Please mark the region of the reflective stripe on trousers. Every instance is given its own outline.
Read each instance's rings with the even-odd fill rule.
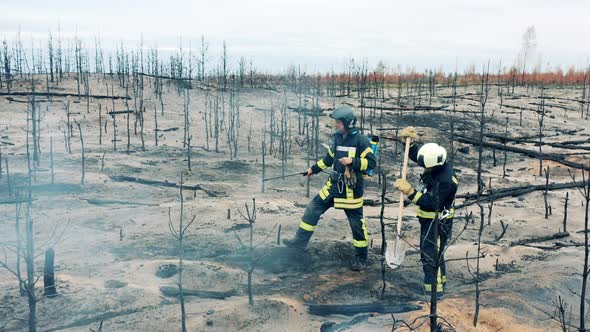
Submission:
[[[320,217],[331,207],[335,205],[331,195],[325,200],[318,194],[310,201],[306,208],[299,226],[298,236],[303,238],[300,240],[307,242],[317,227]],[[361,205],[361,208],[353,209],[343,209],[349,222],[353,237],[353,245],[355,248],[362,249],[367,248],[369,243],[368,232],[365,219],[363,217],[363,210]]]

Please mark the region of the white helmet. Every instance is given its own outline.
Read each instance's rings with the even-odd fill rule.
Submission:
[[[426,143],[419,149],[417,157],[417,163],[421,166],[425,168],[430,168],[443,165],[446,161],[447,155],[446,149],[439,145],[435,143]]]

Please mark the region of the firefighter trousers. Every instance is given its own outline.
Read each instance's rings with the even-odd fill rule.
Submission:
[[[296,235],[296,241],[303,246],[307,245],[317,226],[320,218],[328,209],[334,206],[334,200],[331,194],[323,200],[318,193],[310,202],[306,208],[298,229]],[[348,219],[351,229],[353,237],[353,246],[355,247],[356,255],[363,259],[367,259],[368,237],[368,233],[364,217],[362,205],[360,208],[348,209],[343,209]]]
[[[421,263],[422,261],[424,276],[424,291],[432,292],[433,285],[436,279],[436,291],[440,293],[444,291],[444,286],[447,280],[446,271],[446,265],[444,259],[444,252],[451,237],[452,233],[452,218],[439,220],[438,237],[435,238],[434,219],[419,218],[421,230],[420,241]],[[439,259],[435,259],[438,255]]]

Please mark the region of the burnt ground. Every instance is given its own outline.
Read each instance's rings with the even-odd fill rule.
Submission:
[[[307,252],[297,252],[276,244],[279,225],[282,238],[293,236],[306,203],[306,181],[299,177],[267,182],[262,194],[260,149],[265,116],[279,94],[253,89],[241,92],[242,129],[237,160],[229,157],[225,131],[220,138],[219,152],[207,151],[202,120],[206,90],[192,89],[192,172],[187,171],[186,151],[182,146],[182,130],[159,132],[159,146],[154,146],[152,121],[146,117],[146,151],[141,149],[139,136],[131,132],[131,151],[126,151],[125,118],[117,118],[118,133],[117,152],[111,145],[112,126],[107,127],[102,146],[98,144],[98,100],[91,101],[89,113],[84,102],[70,104],[83,124],[86,153],[86,184],[80,185],[80,147],[77,131],[72,139],[72,154],[65,150],[63,138],[65,115],[61,102],[42,103],[41,161],[34,176],[32,214],[38,253],[42,254],[56,234],[64,234],[55,248],[58,298],[42,298],[38,305],[39,327],[44,330],[86,331],[97,328],[101,320],[107,330],[162,330],[179,325],[178,299],[163,294],[159,287],[175,285],[176,276],[163,278],[156,275],[161,266],[177,264],[178,249],[168,229],[168,219],[179,220],[179,188],[117,180],[124,176],[178,184],[182,171],[185,184],[203,189],[184,190],[186,219],[196,217],[185,239],[185,288],[235,293],[224,300],[187,296],[187,315],[190,330],[292,330],[317,331],[325,321],[343,322],[351,318],[338,315],[326,317],[309,315],[307,304],[416,304],[424,309],[395,316],[410,321],[428,311],[428,304],[420,289],[422,272],[417,251],[410,250],[402,267],[395,270],[386,269],[386,289],[382,298],[379,206],[365,206],[365,215],[372,240],[369,270],[360,274],[348,270],[353,251],[348,223],[343,212],[331,210],[323,217]],[[582,253],[581,247],[565,247],[555,250],[509,245],[519,239],[552,234],[560,230],[566,189],[548,193],[554,214],[545,220],[542,191],[494,202],[491,225],[485,228],[483,236],[485,257],[481,261],[482,310],[478,330],[523,331],[557,329],[544,312],[552,312],[552,302],[560,294],[573,309],[577,307]],[[448,250],[448,292],[440,303],[439,312],[461,331],[472,329],[475,284],[461,258],[476,253],[478,218]],[[26,188],[25,104],[10,102],[0,98],[0,133],[4,158],[8,157],[13,188]],[[422,141],[434,140],[448,146],[448,119],[455,115],[458,133],[472,135],[477,127],[473,117],[441,111],[384,112],[382,127],[416,125]],[[493,166],[492,150],[484,150],[484,179],[496,188],[545,183],[538,175],[538,160],[508,152],[508,178],[502,178],[503,153],[496,150],[497,166]],[[551,142],[589,138],[589,121],[579,118],[576,102],[563,102],[571,111],[550,107],[545,130]],[[26,300],[18,294],[16,279],[5,270],[0,270],[1,293],[0,328],[10,331],[23,329],[27,315]],[[494,94],[487,105],[497,115],[487,130],[502,135],[504,118],[509,116],[511,138],[536,134],[536,113],[524,111],[523,126],[518,125],[519,112],[499,105],[499,99]],[[256,197],[257,219],[254,227],[255,257],[261,256],[253,275],[254,307],[247,305],[248,227],[239,212]],[[476,147],[456,143],[455,165],[460,181],[460,193],[475,192]],[[569,244],[582,242],[583,207],[576,192],[570,189],[569,238],[559,240]],[[172,90],[166,92],[165,115],[157,120],[159,129],[182,127],[182,99]],[[381,147],[381,165],[391,184],[399,170],[401,148],[385,138]],[[0,242],[14,244],[15,204],[0,204]],[[284,173],[300,172],[306,168],[305,150],[293,142]],[[356,327],[363,330],[391,330],[391,315],[376,315]],[[403,232],[411,244],[417,244],[419,226],[412,216],[415,208],[409,206]],[[393,239],[398,204],[386,204],[387,240]],[[570,182],[567,167],[550,161],[552,182]],[[281,160],[267,155],[267,177],[281,175]],[[367,182],[366,199],[378,200],[381,188],[375,177]],[[360,104],[354,97],[322,98],[322,107],[329,108],[335,103]],[[55,183],[51,185],[49,167],[49,136],[54,139]],[[549,89],[545,93],[573,100],[579,91],[572,89]],[[474,205],[459,212],[454,230],[459,235],[467,212],[479,213]],[[531,98],[505,99],[504,104],[525,106],[536,101],[533,91]],[[327,178],[322,173],[311,180],[310,192],[313,196]],[[321,117],[321,141],[328,141],[329,131],[326,115]],[[0,201],[10,200],[5,176],[0,181]],[[457,110],[473,110],[473,101],[460,99]],[[500,220],[510,225],[502,241],[494,241],[501,231]],[[247,152],[247,128],[253,120],[251,151]],[[297,116],[290,110],[293,135],[297,134]],[[432,106],[448,105],[448,99],[434,97]],[[42,274],[43,260],[41,255],[36,261],[36,274]],[[411,168],[410,181],[417,181],[420,169]],[[588,155],[580,154],[570,159],[588,163]],[[75,83],[69,81],[59,88],[73,91]],[[394,189],[388,187],[388,199],[398,199]],[[296,106],[296,96],[288,94],[288,105]],[[534,150],[539,147],[525,143],[514,145]],[[548,152],[561,153],[565,150],[547,147]],[[365,120],[376,129],[379,120]],[[440,87],[439,95],[448,95],[447,89]],[[14,257],[8,253],[8,262],[14,266]],[[392,98],[385,106],[396,105]]]

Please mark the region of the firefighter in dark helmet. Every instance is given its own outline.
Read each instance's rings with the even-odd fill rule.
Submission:
[[[316,174],[330,167],[334,168],[327,182],[309,203],[306,208],[294,238],[284,240],[283,243],[287,246],[302,250],[306,247],[316,227],[321,216],[331,207],[344,210],[347,217],[352,231],[353,243],[355,250],[355,257],[351,265],[351,269],[357,271],[363,270],[367,267],[368,247],[369,242],[366,224],[363,214],[364,172],[374,168],[376,164],[375,156],[368,138],[360,133],[356,126],[356,117],[351,107],[338,107],[330,116],[334,121],[337,129],[326,155],[308,170],[306,176]]]
[[[412,140],[410,149],[409,158],[425,169],[419,184],[415,190],[407,180],[399,179],[395,181],[394,186],[404,193],[407,199],[418,206],[417,216],[421,227],[420,244],[421,258],[424,274],[424,292],[429,293],[434,291],[441,296],[447,281],[444,251],[451,236],[454,212],[454,201],[458,186],[458,182],[451,163],[447,161],[447,152],[443,147],[435,143],[429,143],[422,145],[414,143],[417,136],[415,127],[405,127],[399,136],[404,139],[408,138]],[[435,237],[434,222],[437,212],[439,223],[437,239]],[[440,256],[437,264],[436,256],[437,251]],[[436,279],[436,290],[433,289],[433,284]],[[435,271],[437,265],[440,267]]]

